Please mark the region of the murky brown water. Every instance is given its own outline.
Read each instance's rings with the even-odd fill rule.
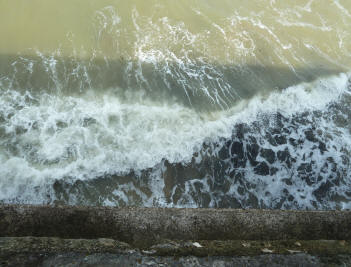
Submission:
[[[348,207],[350,199],[350,168],[347,160],[351,143],[349,128],[349,72],[351,68],[351,2],[347,0],[323,1],[312,0],[286,1],[183,1],[31,0],[0,1],[0,191],[0,199],[6,202],[50,203],[54,202],[108,205],[138,205],[300,208],[315,208]]]

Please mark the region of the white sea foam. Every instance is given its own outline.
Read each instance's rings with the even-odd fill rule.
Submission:
[[[99,95],[90,91],[83,97],[48,95],[34,96],[13,91],[4,92],[0,98],[0,117],[3,121],[0,125],[1,138],[0,143],[0,171],[1,175],[0,200],[13,199],[31,191],[36,187],[51,184],[56,179],[89,179],[110,174],[128,173],[130,170],[137,171],[152,167],[166,159],[170,162],[189,162],[195,152],[200,150],[204,141],[216,141],[221,137],[230,138],[234,124],[241,122],[249,123],[255,121],[258,115],[279,112],[287,116],[308,110],[322,110],[328,103],[338,100],[347,89],[348,83],[348,74],[339,75],[291,87],[281,91],[272,92],[269,96],[257,96],[249,101],[243,101],[230,110],[207,114],[200,114],[191,109],[178,105],[164,105],[147,101],[141,103],[125,102],[112,92]]]
[[[275,173],[267,175],[260,175],[248,161],[245,168],[235,167],[230,158],[224,160],[224,175],[220,175],[221,183],[230,185],[228,191],[210,189],[216,178],[212,177],[185,181],[184,190],[181,197],[177,197],[176,206],[196,207],[201,204],[197,199],[200,194],[193,184],[201,184],[201,192],[205,192],[211,201],[206,205],[214,207],[225,198],[233,199],[244,206],[257,207],[250,199],[250,195],[254,197],[261,207],[276,207],[281,200],[280,208],[331,208],[342,207],[332,198],[338,196],[343,199],[342,208],[350,207],[350,203],[346,201],[351,183],[344,175],[351,169],[344,157],[349,157],[349,152],[351,148],[351,135],[349,130],[336,125],[332,118],[339,115],[328,105],[334,102],[340,105],[344,93],[348,93],[349,84],[347,75],[343,74],[328,79],[318,80],[310,84],[303,84],[288,88],[282,93],[274,92],[264,101],[258,97],[250,101],[247,107],[229,119],[236,123],[249,123],[255,121],[260,125],[261,129],[252,128],[248,135],[255,138],[260,148],[272,151],[276,155],[286,150],[294,161],[290,166],[276,160],[272,163],[268,163],[266,159],[259,154],[256,159],[259,162],[265,162],[272,168],[276,169]],[[260,122],[266,115],[276,115],[277,112],[288,118],[297,116],[302,122],[297,125],[288,121],[283,126],[292,129],[287,138],[303,141],[301,145],[296,146],[286,143],[279,145],[272,145],[266,136],[267,128],[275,126]],[[305,132],[312,128],[316,126],[321,135],[321,139],[326,143],[326,151],[319,150],[315,143],[306,139]],[[245,150],[251,139],[247,137],[237,139],[234,135],[231,140],[242,142]],[[236,181],[230,173],[234,171],[238,173],[244,173],[241,182]],[[228,139],[217,146],[213,152],[217,157]],[[325,194],[325,200],[317,199],[318,194]],[[285,201],[288,195],[293,196],[293,200]],[[303,166],[311,166],[310,174]],[[320,117],[316,117],[315,111],[320,111]],[[267,121],[274,124],[275,118]],[[329,189],[319,190],[327,185]],[[243,190],[243,182],[254,186],[245,185]],[[290,181],[288,186],[286,179]]]

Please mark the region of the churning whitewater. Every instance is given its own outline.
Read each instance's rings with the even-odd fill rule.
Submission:
[[[126,206],[205,207],[309,209],[351,208],[351,30],[351,3],[346,0],[324,1],[300,0],[295,3],[256,0],[244,4],[239,1],[144,1],[67,1],[0,1],[0,111],[0,201],[7,203],[45,203]]]

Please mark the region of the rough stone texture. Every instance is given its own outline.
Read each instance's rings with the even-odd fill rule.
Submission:
[[[351,240],[351,211],[292,211],[270,210],[244,210],[222,209],[177,209],[155,208],[113,208],[109,207],[43,206],[9,205],[1,205],[0,210],[0,236],[25,236],[73,238],[84,238],[88,239],[99,238],[110,238],[128,243],[138,247],[147,247],[164,239],[173,240],[283,240],[291,239],[312,240],[322,239],[343,240]]]
[[[351,255],[351,245],[350,241],[340,240],[275,240],[268,241],[238,240],[225,241],[217,240],[178,241],[166,240],[150,247],[141,249],[129,245],[125,243],[110,239],[103,238],[97,239],[64,239],[53,237],[0,237],[0,257],[7,257],[13,254],[26,253],[38,253],[45,254],[74,252],[88,254],[101,253],[129,254],[137,251],[144,255],[151,256],[195,256],[199,257],[216,256],[254,256],[264,254],[276,254],[285,255],[306,253],[313,255],[335,256],[336,255]]]
[[[146,256],[135,252],[128,255],[113,254],[107,253],[97,253],[88,255],[81,253],[45,254],[19,254],[5,262],[2,262],[3,266],[14,266],[18,267],[23,266],[27,267],[31,266],[56,267],[62,266],[79,267],[97,266],[112,267],[119,266],[128,267],[141,266],[139,267],[173,266],[200,267],[204,266],[213,267],[254,266],[260,266],[264,267],[269,266],[273,267],[282,266],[294,266],[298,267],[311,266],[350,266],[351,260],[349,256],[340,255],[336,258],[322,257],[318,257],[305,254],[287,255],[263,255],[251,257],[211,257],[200,258],[192,256],[182,257],[168,257]]]
[[[7,266],[265,266],[269,265],[274,266],[349,266],[351,262],[351,243],[346,241],[327,241],[323,240],[309,241],[285,241],[244,241],[240,240],[232,241],[186,241],[179,242],[169,241],[165,243],[155,245],[147,249],[141,250],[111,239],[96,239],[92,240],[80,239],[65,239],[41,237],[0,237],[0,266]]]

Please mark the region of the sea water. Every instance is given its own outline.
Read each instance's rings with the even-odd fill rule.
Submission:
[[[351,207],[351,73],[351,2],[347,0],[251,1],[233,1],[181,0],[177,1],[47,0],[0,1],[0,201],[7,203],[104,205],[119,206],[204,207],[309,209],[346,209]]]

